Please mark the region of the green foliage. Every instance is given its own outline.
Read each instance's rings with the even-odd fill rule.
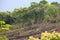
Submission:
[[[4,21],[0,21],[0,25],[2,25],[6,23]]]
[[[58,2],[53,2],[50,4],[54,5],[58,5]]]
[[[9,29],[11,25],[7,24],[6,25],[4,21],[0,21],[0,30],[9,30]]]
[[[51,16],[49,17],[53,19],[56,18],[56,13],[57,13],[55,9],[56,8],[51,7],[53,8],[49,8],[46,13],[46,15]]]
[[[44,4],[49,3],[45,0],[41,0],[40,3],[42,4]]]
[[[0,40],[7,40],[9,39],[5,36],[0,36]]]

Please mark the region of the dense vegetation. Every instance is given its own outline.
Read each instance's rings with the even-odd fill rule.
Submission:
[[[16,8],[16,9],[15,8],[13,12],[9,12],[8,10],[7,12],[0,12],[0,32],[1,32],[1,35],[4,32],[4,34],[6,33],[7,30],[9,30],[11,24],[13,28],[22,28],[27,26],[29,27],[30,25],[34,25],[34,24],[41,24],[42,22],[46,22],[47,24],[48,22],[57,23],[58,24],[58,22],[60,22],[60,11],[59,10],[60,10],[60,4],[58,2],[53,2],[49,4],[46,0],[41,0],[39,3],[36,3],[36,2],[32,2],[31,5],[29,7],[24,7],[24,8]],[[31,40],[40,40],[38,38],[36,39],[35,38],[31,39]],[[44,37],[45,33],[44,33],[43,37]],[[47,34],[52,35],[50,33]],[[5,40],[2,38],[1,40]],[[55,39],[52,39],[52,40],[55,40]],[[1,21],[1,20],[3,20]],[[4,36],[5,37],[5,35]],[[45,40],[44,38],[43,38]],[[11,31],[10,32],[11,32]],[[59,33],[58,33],[59,34]],[[2,36],[1,36],[2,37]],[[54,37],[55,37],[55,36]],[[30,39],[29,40],[30,40]],[[42,39],[41,39],[42,40]],[[48,39],[47,39],[48,40]],[[59,40],[60,40],[60,39]]]
[[[17,24],[17,23],[21,26],[19,27],[23,26],[27,26],[31,25],[42,22],[43,20],[48,21],[46,20],[51,20],[56,19],[57,15],[59,15],[59,12],[57,12],[59,9],[60,11],[60,9],[57,8],[57,5],[60,5],[56,2],[52,2],[50,5],[47,1],[43,0],[38,3],[34,2],[33,1],[29,7],[27,7],[15,9],[14,10],[13,12],[8,12],[10,11],[4,12],[0,12],[0,20],[2,20],[9,24]]]

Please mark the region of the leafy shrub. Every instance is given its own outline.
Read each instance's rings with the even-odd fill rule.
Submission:
[[[41,34],[41,39],[32,37],[33,36],[29,37],[29,40],[60,40],[60,33],[53,31],[55,32],[50,33],[46,31],[45,32]]]
[[[41,40],[60,40],[60,33],[53,31],[55,32],[49,33],[47,31],[41,34]]]
[[[10,30],[8,29],[12,26],[9,24],[5,24],[5,22],[4,21],[0,21],[0,30]]]
[[[8,38],[4,35],[2,34],[5,34],[7,30],[8,32],[11,26],[10,24],[5,24],[5,22],[4,21],[0,21],[0,32],[1,30],[0,35],[0,40],[8,40]]]

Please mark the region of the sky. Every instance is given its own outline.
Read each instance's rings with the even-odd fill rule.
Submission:
[[[0,12],[10,11],[10,12],[14,10],[16,8],[26,7],[30,6],[31,1],[32,2],[36,2],[39,3],[41,1],[39,0],[0,0]],[[54,1],[57,2],[59,2],[60,4],[60,0],[45,0],[48,1],[50,3]]]

